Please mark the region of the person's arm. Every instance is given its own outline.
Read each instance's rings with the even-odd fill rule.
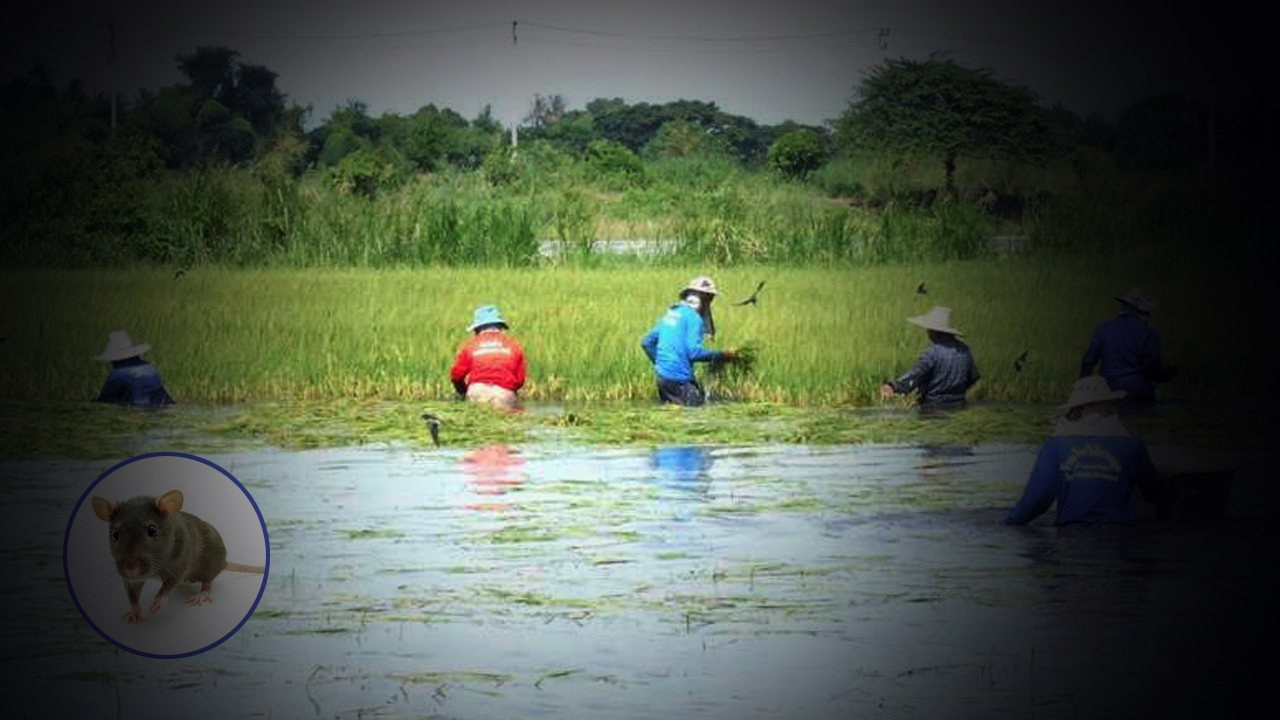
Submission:
[[[1159,334],[1152,328],[1145,338],[1140,355],[1143,374],[1152,381],[1161,383],[1171,381],[1177,374],[1177,367],[1163,364],[1161,341]]]
[[[1056,500],[1059,483],[1059,460],[1055,445],[1052,441],[1046,441],[1040,451],[1020,498],[1011,509],[1002,522],[1007,525],[1025,525],[1042,515]]]
[[[119,403],[127,403],[131,402],[130,384],[124,374],[112,371],[108,377],[94,402]]]
[[[977,366],[975,361],[970,353],[968,357],[968,366],[965,387],[966,391],[982,378]]]
[[[896,379],[888,381],[886,385],[898,394],[905,394],[916,388],[923,378],[927,378],[934,370],[936,363],[936,358],[934,352],[934,346],[930,345],[921,355],[911,369],[904,373]]]
[[[471,360],[470,345],[468,344],[460,349],[453,366],[450,371],[450,379],[456,392],[460,395],[465,395],[467,387],[466,378],[470,371],[471,367]]]
[[[658,339],[658,331],[656,327],[641,339],[641,347],[651,363],[656,362],[656,351]]]
[[[519,391],[523,386],[526,380],[527,366],[525,357],[522,346],[513,342],[512,347],[514,354],[514,365],[513,378],[514,385],[513,390]]]

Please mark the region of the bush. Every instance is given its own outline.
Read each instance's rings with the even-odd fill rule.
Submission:
[[[826,160],[828,154],[825,142],[818,134],[811,130],[802,128],[787,133],[778,138],[768,149],[767,158],[769,166],[791,178],[803,178],[823,164]]]
[[[636,154],[624,145],[610,140],[595,140],[588,145],[586,161],[594,177],[604,184],[616,186],[618,180],[622,180],[626,186],[638,181],[643,182],[646,176],[644,164]]]

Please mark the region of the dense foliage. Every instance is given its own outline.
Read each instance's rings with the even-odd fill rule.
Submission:
[[[127,99],[89,96],[75,81],[59,89],[40,68],[0,86],[0,258],[7,264],[62,267],[145,264],[409,265],[541,262],[540,241],[557,239],[583,251],[561,256],[598,263],[591,250],[603,239],[662,240],[669,252],[648,260],[846,264],[942,260],[990,255],[992,235],[1019,235],[1028,251],[1122,252],[1132,247],[1246,244],[1267,199],[1265,178],[1276,153],[1276,109],[1263,88],[1252,104],[1216,107],[1177,96],[1146,97],[1112,119],[1039,106],[1031,93],[949,60],[887,61],[867,75],[846,112],[825,128],[785,122],[767,127],[703,101],[681,100],[658,104],[599,98],[573,110],[561,95],[535,95],[524,124],[511,133],[484,110],[472,119],[428,103],[411,114],[370,115],[367,105],[352,99],[308,130],[309,110],[289,104],[273,72],[221,47],[201,47],[175,60],[186,81]]]

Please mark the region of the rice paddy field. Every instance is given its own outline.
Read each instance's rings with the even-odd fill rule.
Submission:
[[[195,429],[282,446],[334,445],[385,440],[424,441],[419,414],[425,409],[448,412],[454,443],[557,431],[596,442],[640,442],[692,436],[714,440],[843,442],[902,438],[924,428],[909,412],[911,397],[878,398],[881,382],[906,370],[928,343],[923,330],[905,321],[937,304],[953,308],[953,324],[965,332],[983,376],[970,394],[974,411],[947,430],[971,441],[989,437],[1034,440],[1044,432],[1046,415],[1066,394],[1094,326],[1116,313],[1115,295],[1138,284],[1163,303],[1152,319],[1163,335],[1165,359],[1182,369],[1178,379],[1162,387],[1162,396],[1174,405],[1257,397],[1267,358],[1246,328],[1249,283],[1221,282],[1230,269],[1135,255],[1097,263],[1076,258],[1008,258],[923,265],[833,269],[762,266],[656,267],[637,262],[601,267],[386,269],[251,269],[197,267],[179,275],[171,268],[104,271],[4,270],[0,290],[0,392],[8,453],[57,452],[94,453],[76,445],[92,437],[159,428],[173,440]],[[711,273],[722,290],[714,311],[718,333],[709,346],[751,348],[755,359],[749,368],[698,369],[715,405],[703,413],[673,413],[655,404],[652,371],[638,344],[690,276]],[[477,304],[497,303],[527,352],[530,370],[521,417],[497,417],[457,404],[446,374]],[[153,347],[146,357],[156,363],[179,406],[159,420],[90,404],[106,374],[106,364],[93,359],[116,328]],[[762,281],[757,305],[738,305]],[[1028,362],[1018,371],[1013,360],[1026,350]]]
[[[114,271],[0,270],[0,503],[10,511],[0,529],[0,594],[9,597],[0,686],[18,701],[18,715],[165,717],[197,707],[224,717],[674,718],[1021,717],[1202,717],[1247,704],[1265,685],[1277,634],[1265,581],[1276,506],[1274,421],[1257,410],[1272,388],[1256,332],[1251,268],[1137,255],[1100,262],[1029,257],[880,267],[675,266],[623,261],[535,268],[349,269],[159,267]],[[219,599],[262,591],[233,638],[185,658],[136,656],[130,639],[199,623],[202,609],[179,602],[141,627],[83,622],[78,592],[127,605],[114,568],[101,564],[90,585],[71,585],[64,541],[85,498],[122,459],[190,452],[234,473],[258,506],[271,567],[263,577],[226,572],[214,582]],[[1125,420],[1151,444],[1239,464],[1222,516],[1161,521],[1147,504],[1136,532],[1059,533],[1048,516],[1024,529],[999,523],[1019,493],[1094,326],[1116,312],[1114,296],[1138,284],[1163,302],[1153,318],[1182,377],[1164,387],[1159,411]],[[698,410],[658,405],[640,341],[690,276],[710,273],[721,287],[713,346],[751,348],[749,368],[699,369],[713,401]],[[984,373],[965,411],[932,418],[913,411],[910,398],[878,399],[879,383],[907,369],[926,345],[925,331],[905,321],[937,304],[951,307]],[[531,359],[522,412],[504,413],[455,401],[446,374],[477,304],[497,303]],[[146,344],[178,405],[153,413],[93,403],[107,367],[93,358],[117,328]],[[441,418],[436,447],[419,416],[426,411]],[[763,281],[756,305],[735,306]]]

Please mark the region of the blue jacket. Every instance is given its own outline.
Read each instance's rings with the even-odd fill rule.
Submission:
[[[654,328],[641,340],[641,347],[654,365],[657,376],[661,379],[678,382],[688,382],[694,380],[693,363],[721,360],[724,352],[704,349],[702,345],[703,321],[697,311],[680,302],[669,308]]]
[[[1136,313],[1126,311],[1097,327],[1081,360],[1080,378],[1092,374],[1094,366],[1101,362],[1100,372],[1113,390],[1127,390],[1126,401],[1149,402],[1155,399],[1154,383],[1168,379],[1168,371],[1162,366],[1160,336],[1152,326]]]
[[[1153,502],[1164,484],[1164,477],[1154,466],[1145,445],[1135,436],[1078,435],[1074,436],[1050,436],[1042,446],[1022,495],[1003,521],[1007,525],[1022,525],[1033,521],[1056,503],[1055,525],[1133,524],[1139,503],[1136,490]]]
[[[938,403],[956,403],[965,401],[967,391],[981,377],[968,346],[962,341],[949,334],[930,344],[911,369],[889,384],[896,393],[904,394],[919,386],[919,404],[923,406]]]
[[[117,403],[143,407],[156,407],[175,403],[164,386],[157,368],[149,362],[139,359],[115,363],[96,401]]]

